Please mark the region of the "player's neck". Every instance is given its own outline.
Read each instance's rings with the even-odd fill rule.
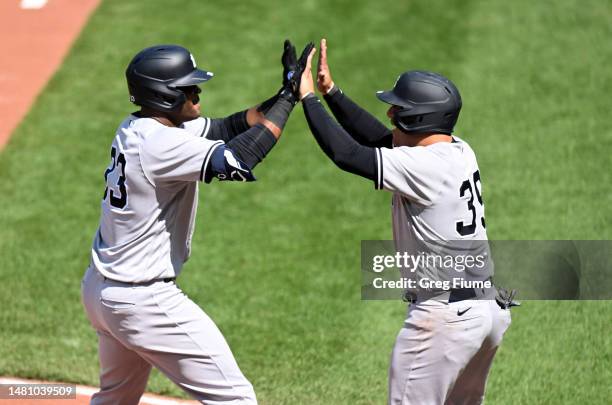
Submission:
[[[441,142],[445,142],[447,143],[452,142],[452,137],[448,135],[444,134],[439,134],[435,133],[431,134],[407,134],[396,128],[393,131],[393,144],[396,146],[426,146]]]
[[[145,118],[150,118],[154,119],[163,125],[171,127],[177,127],[181,125],[181,123],[177,123],[168,116],[162,112],[153,109],[142,107],[142,109],[138,112],[138,116]]]

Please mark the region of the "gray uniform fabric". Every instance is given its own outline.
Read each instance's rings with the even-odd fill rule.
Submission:
[[[487,376],[495,353],[510,322],[510,313],[497,305],[492,295],[480,300],[470,299],[449,303],[450,292],[437,289],[420,289],[415,292],[416,301],[410,304],[404,326],[397,336],[390,362],[388,403],[392,405],[479,404],[483,401]],[[487,258],[485,267],[465,269],[463,276],[468,279],[487,280],[493,273],[493,263],[490,256],[485,225],[480,175],[475,155],[470,145],[455,136],[453,142],[440,142],[428,146],[383,148],[377,149],[378,174],[375,187],[392,192],[393,237],[397,250],[415,255],[421,252],[448,253],[457,247],[461,254],[485,254]],[[403,277],[428,277],[443,279],[449,276],[448,272],[438,268],[424,267],[413,273],[402,273]]]
[[[212,141],[198,135],[197,123],[205,124],[208,120],[201,118],[190,124],[188,129],[166,127],[152,118],[138,118],[132,115],[121,123],[110,148],[116,152],[107,170],[107,182],[108,193],[116,198],[125,196],[126,206],[121,208],[114,206],[108,196],[101,201],[100,226],[93,243],[91,259],[93,267],[103,275],[113,280],[127,282],[146,282],[151,280],[178,276],[184,263],[190,255],[190,247],[198,201],[198,185],[210,157],[215,148],[222,145],[223,141]],[[119,185],[121,177],[128,179],[124,184],[126,196],[122,195]],[[120,154],[124,156],[125,164],[118,163]]]
[[[389,396],[388,403],[394,405],[464,405],[481,404],[484,400],[487,377],[495,354],[510,323],[510,311],[501,309],[494,300],[468,300],[449,303],[442,293],[441,297],[427,300],[410,305],[404,325],[398,334],[392,351],[389,372]]]
[[[397,251],[417,256],[424,252],[442,257],[465,255],[473,257],[483,257],[482,261],[470,263],[462,267],[460,273],[446,267],[433,264],[419,267],[416,272],[402,271],[402,277],[415,279],[426,278],[432,280],[448,281],[457,276],[467,280],[487,281],[493,274],[494,268],[486,232],[479,170],[474,152],[467,143],[456,137],[452,143],[440,142],[428,146],[381,148],[377,150],[378,166],[378,187],[393,193],[392,202],[393,236]],[[458,232],[458,226],[467,228],[474,223],[474,230],[463,235]],[[415,294],[423,293],[415,290]],[[432,291],[428,288],[427,295]]]
[[[93,395],[90,404],[95,405],[136,405],[144,391],[151,368],[155,367],[196,400],[208,405],[240,405],[257,403],[253,387],[241,372],[228,345],[219,329],[203,310],[185,295],[175,283],[160,281],[147,285],[128,286],[124,283],[107,280],[91,267],[83,278],[82,295],[87,315],[98,336],[100,368],[100,391]]]
[[[130,115],[118,128],[111,147],[111,163],[105,173],[107,187],[101,205],[100,225],[93,242],[90,265],[82,281],[82,300],[88,317],[98,336],[100,365],[100,391],[92,397],[91,404],[137,404],[145,388],[151,367],[155,367],[195,399],[209,405],[232,404],[257,404],[252,386],[240,370],[221,332],[203,310],[185,295],[173,280],[181,271],[183,264],[189,257],[198,199],[198,181],[202,180],[212,152],[224,142],[205,139],[211,120],[203,118],[188,122],[181,128],[167,127],[150,118],[140,118]]]

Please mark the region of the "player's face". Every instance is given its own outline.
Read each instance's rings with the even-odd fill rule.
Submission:
[[[187,121],[195,119],[199,117],[200,113],[199,94],[201,93],[201,89],[197,86],[189,86],[182,89],[186,96],[186,100],[183,104],[180,111],[180,117],[183,121]]]

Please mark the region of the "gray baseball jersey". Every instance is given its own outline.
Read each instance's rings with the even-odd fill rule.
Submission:
[[[486,264],[477,263],[462,270],[462,277],[472,280],[485,280],[491,276],[493,271],[493,264],[489,254],[479,169],[474,152],[466,142],[454,136],[452,142],[440,142],[427,146],[383,148],[377,149],[377,171],[376,188],[393,192],[392,209],[393,235],[397,251],[417,255],[423,252],[440,254],[486,256]],[[446,279],[451,275],[447,269],[434,269],[430,267],[421,269],[429,278]]]
[[[376,187],[393,192],[393,232],[397,251],[415,254],[421,252],[464,255],[486,255],[485,267],[467,266],[459,277],[470,280],[484,280],[492,275],[493,265],[490,256],[485,225],[480,174],[474,152],[466,142],[454,136],[452,143],[437,143],[424,147],[406,147],[382,148],[377,150],[378,177]],[[460,403],[479,403],[483,401],[487,378],[495,353],[510,322],[510,312],[500,308],[494,300],[471,300],[449,301],[450,295],[437,295],[439,288],[417,288],[415,292],[417,301],[409,306],[407,317],[397,337],[391,357],[389,373],[389,405]],[[427,277],[446,282],[453,274],[435,267],[422,266],[414,273],[402,271],[403,277],[412,278]],[[419,294],[433,293],[432,299],[420,299]]]
[[[105,172],[106,188],[101,204],[100,225],[95,237],[91,254],[91,264],[96,270],[109,279],[124,282],[146,282],[157,279],[175,277],[180,273],[183,263],[188,259],[198,200],[198,181],[201,181],[213,151],[224,142],[206,139],[211,119],[201,118],[185,123],[182,128],[168,127],[151,118],[140,118],[130,114],[119,126],[111,147],[111,162]]]
[[[257,404],[253,387],[242,373],[224,337],[212,320],[171,280],[178,275],[189,256],[198,199],[198,181],[213,179],[249,181],[255,180],[222,142],[205,138],[211,131],[211,119],[201,118],[187,122],[179,128],[165,126],[151,118],[140,118],[130,114],[119,126],[111,146],[111,162],[105,172],[106,188],[101,205],[100,225],[93,244],[90,265],[82,281],[82,300],[89,319],[98,334],[101,390],[92,396],[92,403],[137,403],[145,388],[152,366],[156,367],[192,397],[206,404]]]

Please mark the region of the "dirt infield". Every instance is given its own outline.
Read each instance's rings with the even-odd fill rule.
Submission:
[[[0,59],[0,150],[7,142],[12,132],[28,111],[37,96],[65,57],[71,45],[83,27],[88,17],[101,0],[1,0],[0,5],[0,43],[3,55]]]
[[[51,405],[55,404],[78,405],[89,404],[89,400],[92,394],[98,391],[98,388],[76,385],[76,399],[12,399],[0,398],[0,405]],[[148,394],[144,394],[139,403],[141,405],[178,405],[197,404],[200,402],[194,401],[188,401]],[[0,384],[9,384],[13,385],[20,384],[37,384],[44,383],[43,381],[19,379],[7,377],[0,377]]]

